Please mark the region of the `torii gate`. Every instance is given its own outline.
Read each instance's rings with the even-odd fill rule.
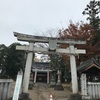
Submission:
[[[82,40],[70,39],[63,39],[50,37],[36,36],[23,34],[15,32],[14,31],[14,36],[16,36],[19,41],[24,41],[29,42],[29,45],[25,46],[16,46],[16,49],[19,50],[24,50],[28,51],[26,62],[25,71],[23,83],[23,92],[25,93],[29,92],[28,91],[29,80],[30,74],[32,63],[33,54],[34,50],[36,52],[44,52],[51,53],[51,51],[58,53],[69,54],[70,58],[71,73],[72,81],[72,90],[73,94],[77,94],[78,92],[78,88],[77,73],[76,66],[75,55],[78,54],[84,54],[86,53],[85,50],[75,48],[74,45],[77,44],[86,44],[86,41]],[[49,48],[37,47],[34,46],[35,41],[36,42],[41,43],[47,43],[49,44]],[[59,48],[56,46],[59,44],[69,44],[69,47],[65,49]]]

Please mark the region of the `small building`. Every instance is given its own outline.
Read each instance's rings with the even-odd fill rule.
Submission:
[[[81,93],[84,98],[96,99],[100,99],[100,64],[93,58],[90,59],[86,61],[81,64],[80,65],[77,70],[78,71],[78,75],[80,80],[79,79],[81,89]]]
[[[53,71],[49,69],[51,68],[50,62],[34,62],[32,66],[31,75],[30,76],[32,81],[33,78],[34,83],[40,82],[45,83],[50,83],[50,72]]]
[[[78,74],[82,74],[82,73],[85,73],[87,75],[87,79],[88,79],[87,81],[89,81],[89,82],[97,82],[97,81],[100,81],[100,64],[94,58],[92,58],[82,63],[82,64],[81,63],[77,70],[78,70]],[[96,77],[98,77],[96,78]],[[97,78],[99,78],[97,79]]]

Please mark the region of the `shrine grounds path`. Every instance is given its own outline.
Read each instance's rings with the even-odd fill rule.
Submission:
[[[71,93],[70,88],[70,84],[62,84],[64,88],[64,90],[54,90],[54,88],[51,88],[48,84],[38,83],[36,84],[34,84],[33,88],[30,90],[29,91],[30,98],[33,100],[68,100],[68,98],[69,98]],[[14,86],[14,82],[12,86],[11,96],[13,96]]]

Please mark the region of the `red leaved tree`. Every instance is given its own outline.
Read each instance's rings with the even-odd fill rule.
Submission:
[[[75,47],[77,47],[79,49],[85,49],[86,50],[86,54],[83,55],[81,54],[77,56],[76,57],[77,63],[78,65],[82,62],[93,57],[97,57],[95,56],[98,55],[100,51],[100,48],[99,48],[94,45],[93,47],[92,43],[94,36],[94,31],[90,25],[88,24],[84,24],[83,22],[79,23],[75,23],[75,24],[71,22],[70,21],[70,25],[68,26],[69,27],[63,30],[60,30],[59,33],[59,37],[65,39],[66,38],[67,39],[71,38],[69,39],[85,39],[86,40],[86,44],[84,45],[75,45]],[[69,63],[69,57],[68,56],[64,56],[64,57]],[[69,45],[60,45],[65,48],[66,47]]]

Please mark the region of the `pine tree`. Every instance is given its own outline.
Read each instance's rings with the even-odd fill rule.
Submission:
[[[95,35],[93,39],[93,45],[96,45],[100,47],[100,16],[99,18],[100,10],[100,1],[93,0],[91,1],[90,2],[84,10],[83,13],[83,15],[88,15],[87,20],[89,20],[89,23],[95,31],[94,34]]]

